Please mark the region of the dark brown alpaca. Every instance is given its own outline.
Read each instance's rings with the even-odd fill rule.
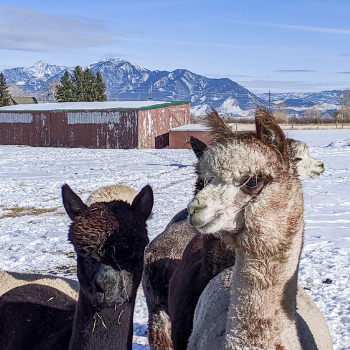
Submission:
[[[186,208],[174,216],[164,231],[152,241],[145,251],[144,269],[142,283],[147,303],[149,314],[149,342],[152,350],[165,350],[173,348],[171,337],[171,326],[168,305],[169,284],[172,276],[178,265],[181,261],[184,250],[188,244],[198,233],[198,230],[188,225],[187,220],[188,210]],[[207,145],[195,138],[191,136],[191,145],[197,157],[201,157]],[[196,183],[196,193],[204,187],[202,181],[198,180]]]
[[[85,350],[132,349],[133,323],[133,314],[137,290],[142,276],[144,250],[148,242],[146,223],[153,206],[153,191],[148,185],[135,196],[131,204],[123,201],[123,189],[119,186],[120,198],[106,202],[93,203],[88,207],[66,184],[62,189],[63,203],[68,214],[73,221],[69,234],[69,239],[73,244],[78,256],[77,268],[80,285],[79,298],[77,303],[63,293],[50,287],[32,284],[16,288],[4,294],[0,300],[0,321],[1,349],[12,350],[56,349]]]
[[[225,269],[234,265],[235,261],[235,255],[234,251],[227,249],[220,239],[211,234],[205,236],[199,233],[190,242],[184,251],[182,259],[175,270],[170,281],[169,288],[169,296],[168,305],[171,322],[171,334],[174,349],[186,349],[188,340],[191,334],[195,309],[199,298],[209,281]]]

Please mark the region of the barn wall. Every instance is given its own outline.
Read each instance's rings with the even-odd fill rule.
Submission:
[[[73,147],[102,148],[136,148],[138,144],[137,110],[113,110],[97,111],[90,110],[86,111],[49,111],[39,112],[35,111],[27,112],[22,112],[0,113],[0,144],[16,144],[34,146],[50,146]]]
[[[142,149],[144,148],[148,149],[161,148],[169,145],[169,129],[180,126],[190,124],[190,103],[172,106],[161,108],[138,111],[138,127],[139,125],[138,136],[139,142],[138,147]]]
[[[28,113],[22,112],[2,112],[0,115],[0,144],[13,145],[47,146],[50,144],[50,139],[48,129],[48,115],[42,112],[32,112]]]
[[[172,149],[191,149],[190,141],[190,137],[193,136],[205,143],[210,145],[212,138],[208,132],[202,131],[169,131],[169,148]]]

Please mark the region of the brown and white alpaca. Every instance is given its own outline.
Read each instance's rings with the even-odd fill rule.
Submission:
[[[145,253],[145,264],[143,278],[143,285],[149,312],[149,342],[152,350],[163,350],[171,348],[178,349],[184,349],[192,330],[192,321],[195,308],[199,297],[208,282],[220,272],[234,264],[234,253],[222,246],[221,240],[213,235],[202,237],[196,229],[190,227],[187,222],[188,211],[185,209],[174,216],[163,233],[151,242]],[[287,139],[289,152],[297,165],[299,176],[304,180],[318,175],[325,170],[322,162],[309,156],[307,146],[299,141]],[[191,146],[198,159],[202,157],[208,146],[198,139],[191,137]],[[203,188],[207,179],[197,177],[195,188],[195,194]]]
[[[198,176],[211,182],[195,196],[188,206],[190,224],[195,227],[203,234],[214,234],[220,237],[226,246],[236,252],[236,262],[233,270],[229,310],[226,316],[227,321],[224,345],[215,349],[234,349],[295,350],[316,349],[320,339],[315,339],[319,334],[312,334],[296,309],[297,287],[297,274],[303,239],[303,195],[296,164],[289,159],[287,144],[283,133],[272,117],[266,110],[258,109],[255,116],[256,126],[256,133],[234,134],[214,111],[207,116],[207,123],[214,137],[214,142],[197,163]],[[191,336],[187,349],[213,349],[202,342],[200,348]],[[205,322],[206,329],[202,332],[203,338],[212,336],[211,322]],[[315,323],[324,324],[322,317]],[[323,330],[329,334],[328,329]]]
[[[30,284],[13,289],[0,297],[0,320],[1,348],[9,349],[116,349],[132,349],[133,315],[136,293],[142,275],[144,250],[148,242],[146,223],[153,206],[153,191],[148,185],[128,203],[130,196],[130,189],[125,187],[127,201],[123,201],[123,188],[119,187],[120,195],[116,201],[109,198],[107,202],[99,201],[88,206],[66,185],[61,188],[65,209],[73,221],[68,237],[73,244],[78,256],[77,270],[80,286],[78,303],[65,294],[53,288],[36,284]]]

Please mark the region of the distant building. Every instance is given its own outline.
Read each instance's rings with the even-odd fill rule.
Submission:
[[[332,119],[337,118],[337,117],[339,113],[339,111],[335,109],[333,110],[328,110],[321,115],[321,119]]]
[[[174,102],[154,101],[108,101],[106,102],[79,102],[30,104],[0,107],[0,144],[7,145],[26,145],[30,146],[71,147],[126,149],[134,148],[147,149],[162,148],[169,145],[169,129],[188,124],[190,120],[190,103],[179,101]]]
[[[35,97],[11,97],[13,105],[31,104],[38,104],[38,103]]]

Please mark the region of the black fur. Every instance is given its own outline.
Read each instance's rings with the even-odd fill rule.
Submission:
[[[89,209],[81,200],[66,184],[62,188],[63,203],[68,214],[73,220],[69,233],[69,237],[78,255],[77,270],[80,287],[78,303],[71,302],[58,292],[54,297],[55,303],[45,305],[51,300],[50,287],[44,286],[28,287],[25,297],[18,298],[18,290],[13,290],[5,294],[0,300],[0,319],[5,319],[0,324],[0,333],[3,343],[1,349],[12,350],[56,349],[87,350],[132,349],[133,323],[133,313],[137,291],[142,275],[144,250],[149,241],[147,234],[146,221],[152,209],[153,203],[153,191],[148,185],[136,196],[132,205],[119,200],[108,203],[95,203]],[[16,319],[11,316],[16,314]]]

